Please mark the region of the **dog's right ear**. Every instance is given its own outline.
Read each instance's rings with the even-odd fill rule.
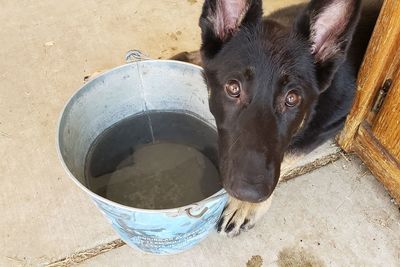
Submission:
[[[205,60],[213,58],[221,49],[224,44],[229,41],[232,36],[242,27],[254,25],[260,22],[262,18],[262,0],[205,0],[205,1],[199,23],[202,33],[202,45],[201,50],[203,57]]]

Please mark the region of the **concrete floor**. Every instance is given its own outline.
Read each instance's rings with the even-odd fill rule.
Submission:
[[[118,238],[106,221],[89,200],[67,177],[56,156],[55,137],[57,119],[66,101],[83,82],[83,77],[97,71],[111,68],[124,63],[123,59],[126,51],[137,48],[154,58],[166,58],[180,51],[193,50],[199,48],[199,31],[197,26],[202,0],[128,1],[75,0],[59,1],[45,0],[39,1],[23,0],[17,1],[5,0],[0,10],[0,37],[1,43],[0,58],[0,177],[1,181],[0,202],[0,266],[41,266],[64,258],[69,255],[107,244]],[[279,250],[296,248],[298,239],[303,239],[305,249],[329,265],[329,258],[335,263],[377,262],[385,257],[389,266],[400,260],[394,251],[399,243],[399,214],[382,187],[369,175],[362,177],[357,188],[366,188],[358,193],[350,194],[357,177],[357,172],[350,172],[347,180],[341,172],[338,181],[326,189],[333,176],[328,175],[330,167],[339,172],[341,163],[337,170],[334,164],[329,166],[326,173],[317,178],[311,174],[282,185],[270,214],[251,234],[232,241],[213,235],[200,246],[187,254],[159,258],[140,254],[124,246],[89,260],[83,264],[94,265],[120,260],[120,266],[127,264],[132,266],[135,261],[143,260],[143,264],[160,262],[167,259],[176,266],[183,262],[183,255],[187,255],[193,264],[220,259],[222,263],[244,265],[251,255],[261,255],[266,266],[277,259]],[[337,154],[337,149],[328,144],[307,161],[321,160]],[[302,1],[296,0],[264,0],[266,13],[279,7]],[[293,183],[293,189],[304,187],[310,195],[285,193]],[[330,255],[332,239],[340,249],[337,254]],[[331,209],[332,201],[344,201],[338,211]],[[212,254],[217,255],[219,246],[226,257],[210,258]],[[315,187],[314,192],[309,188],[312,176]],[[274,233],[268,230],[273,217]],[[345,195],[354,202],[354,206],[349,206]],[[333,226],[343,231],[335,232],[327,226]],[[321,245],[314,248],[315,242],[319,237]],[[328,208],[316,199],[326,201]],[[324,199],[317,191],[326,192]],[[351,164],[355,170],[359,163]],[[372,197],[372,201],[362,201]],[[117,258],[113,255],[126,255]],[[281,220],[284,213],[286,221]],[[379,226],[382,221],[385,226]]]
[[[126,246],[118,248],[84,262],[79,266],[165,266],[167,262],[169,266],[245,266],[251,259],[266,266],[292,267],[297,266],[400,266],[400,216],[399,209],[393,203],[383,187],[364,167],[358,159],[354,158],[349,161],[342,159],[318,170],[279,185],[271,209],[265,218],[252,230],[233,239],[228,239],[215,233],[192,250],[181,254],[170,256],[160,256],[146,255]]]

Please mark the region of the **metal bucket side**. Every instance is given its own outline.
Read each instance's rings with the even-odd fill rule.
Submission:
[[[197,244],[202,240],[214,229],[217,222],[227,201],[227,195],[226,194],[206,203],[200,209],[207,208],[207,211],[199,218],[190,217],[185,213],[175,216],[171,216],[167,213],[162,212],[148,213],[129,211],[102,202],[97,199],[93,199],[96,204],[102,211],[111,223],[113,228],[118,232],[122,240],[126,242],[130,247],[138,248],[143,251],[150,253],[167,255],[168,254],[174,254],[182,252],[192,247]]]
[[[64,168],[74,182],[83,190],[91,196],[93,200],[111,222],[113,227],[128,244],[150,253],[165,254],[178,253],[191,247],[204,238],[215,225],[228,199],[223,189],[199,203],[179,208],[160,210],[148,210],[129,207],[108,200],[92,192],[83,184],[83,180],[76,177],[80,172],[72,172],[64,160],[61,136],[71,130],[64,127],[66,112],[71,106],[72,101],[84,94],[88,94],[88,84],[86,84],[74,95],[66,105],[60,117],[57,136],[57,152]],[[140,78],[142,85],[147,83],[150,91],[146,90],[142,95],[145,105],[139,101],[137,95],[127,97],[124,101],[130,102],[128,107],[122,107],[119,111],[107,110],[111,119],[108,123],[112,125],[112,120],[120,120],[134,112],[158,108],[161,104],[168,110],[183,109],[200,115],[209,123],[215,126],[214,119],[208,110],[207,91],[204,86],[200,68],[190,64],[172,61],[149,61],[132,63],[113,69],[91,81],[91,93],[95,95],[97,89],[110,82],[107,78],[112,77],[127,82]],[[174,75],[175,85],[179,85],[180,75],[198,76],[195,80],[185,84],[186,87],[191,86],[191,96],[187,94],[179,97],[174,101],[166,101],[157,97],[157,87],[153,88],[150,80],[154,79],[154,75],[159,76],[166,64],[170,66],[168,75]],[[89,129],[86,139],[76,146],[82,145],[82,142],[87,142],[95,137],[96,132]],[[97,128],[101,123],[97,117],[95,121],[86,127],[94,127],[98,133],[103,130]],[[198,218],[190,215],[197,213],[196,206],[200,207],[199,211],[206,207],[204,214]],[[177,94],[176,88],[169,86],[164,88],[170,95]],[[77,103],[82,107],[83,103],[79,103],[79,98]],[[119,87],[123,90],[123,82]],[[95,107],[100,110],[105,107]]]

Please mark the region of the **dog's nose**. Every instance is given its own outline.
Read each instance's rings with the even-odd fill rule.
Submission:
[[[267,184],[260,183],[256,184],[250,184],[245,182],[239,181],[238,181],[234,183],[233,184],[224,186],[227,192],[234,197],[240,200],[253,203],[257,203],[267,200],[270,195],[273,189]]]

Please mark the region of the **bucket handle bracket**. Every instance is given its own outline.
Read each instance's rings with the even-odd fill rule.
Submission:
[[[152,59],[145,54],[139,50],[135,49],[136,50],[129,50],[125,55],[125,60],[127,63],[131,63],[139,61],[148,60]]]
[[[193,218],[200,218],[207,212],[208,208],[209,207],[204,207],[202,210],[199,214],[193,214],[192,211],[193,207],[192,207],[185,209],[185,211],[188,216],[188,217]]]

